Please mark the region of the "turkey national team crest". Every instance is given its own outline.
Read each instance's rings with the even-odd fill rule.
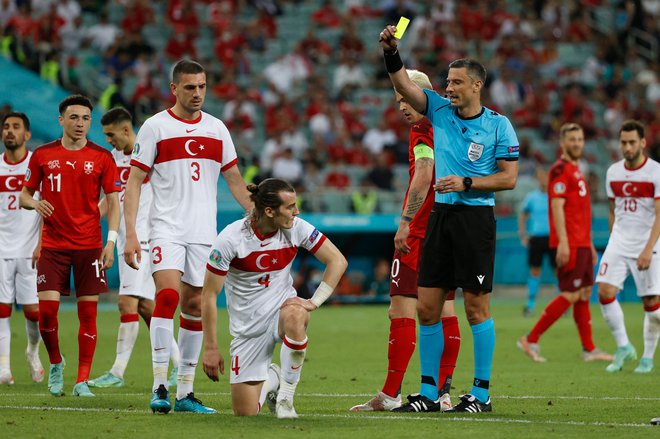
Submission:
[[[86,174],[90,174],[93,172],[94,168],[94,162],[92,161],[85,161],[84,166],[84,170]]]
[[[471,142],[468,149],[468,158],[473,162],[481,158],[484,149],[484,145]]]

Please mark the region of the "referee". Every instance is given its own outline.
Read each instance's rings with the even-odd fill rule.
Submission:
[[[435,204],[428,223],[420,267],[417,311],[420,325],[419,338],[421,377],[420,394],[408,396],[409,402],[396,411],[439,411],[437,380],[443,345],[441,313],[447,292],[458,287],[463,289],[466,315],[471,327],[474,343],[474,380],[472,389],[450,412],[470,412],[493,411],[489,395],[489,386],[495,341],[495,330],[489,307],[494,266],[495,244],[494,192],[515,188],[518,171],[518,139],[512,126],[507,118],[481,105],[481,92],[486,79],[486,69],[473,59],[459,59],[449,64],[445,99],[432,90],[422,90],[409,79],[397,50],[396,27],[389,25],[380,33],[380,41],[388,73],[395,88],[412,107],[431,121],[434,131],[436,186]]]

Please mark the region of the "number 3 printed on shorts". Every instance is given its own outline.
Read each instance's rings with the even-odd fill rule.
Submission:
[[[152,257],[152,262],[154,265],[158,264],[163,261],[162,260],[162,250],[160,246],[156,246],[152,249],[152,253],[153,259]]]

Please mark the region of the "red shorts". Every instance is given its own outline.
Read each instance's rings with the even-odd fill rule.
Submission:
[[[391,269],[390,296],[404,296],[417,298],[418,284],[417,284],[422,252],[422,248],[423,238],[409,237],[407,243],[411,249],[408,254],[402,254],[395,250],[392,263]],[[456,291],[452,290],[447,293],[445,300],[454,300]]]
[[[71,268],[73,268],[74,283],[77,296],[92,295],[97,295],[108,291],[105,272],[100,270],[102,264],[99,259],[103,249],[75,250],[67,250],[43,248],[39,259],[37,271],[37,291],[56,291],[63,295],[70,295],[70,282]]]
[[[569,260],[567,264],[557,269],[557,275],[559,288],[561,292],[574,292],[586,287],[591,287],[594,283],[594,264],[592,260],[592,256],[591,249],[586,247],[579,248],[571,248]]]

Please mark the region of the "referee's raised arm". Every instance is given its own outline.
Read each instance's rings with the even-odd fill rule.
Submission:
[[[421,114],[426,114],[427,98],[422,89],[413,83],[408,76],[398,51],[398,45],[397,40],[394,35],[396,31],[396,26],[388,25],[380,34],[379,41],[380,45],[383,50],[384,59],[386,68],[396,91],[402,95],[405,101],[411,105],[415,110]]]

